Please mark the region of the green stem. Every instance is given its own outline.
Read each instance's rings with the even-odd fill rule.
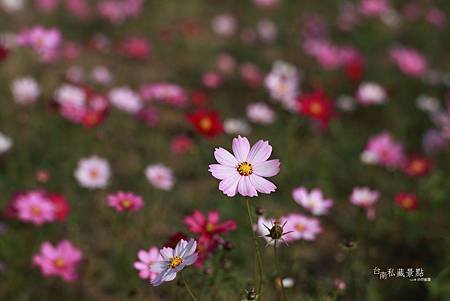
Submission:
[[[184,276],[183,272],[182,271],[180,272],[182,280],[185,286],[188,293],[193,301],[198,301],[198,300],[193,293]]]
[[[287,300],[285,292],[283,283],[283,279],[282,279],[279,267],[277,249],[277,240],[275,240],[274,245],[274,258],[275,262],[276,274],[280,282],[281,291],[282,295],[282,299],[285,301]]]
[[[249,219],[252,236],[254,247],[256,254],[258,269],[259,277],[258,286],[258,290],[259,300],[262,300],[262,294],[263,274],[263,269],[262,258],[259,247],[257,239],[255,232],[253,228],[253,222],[251,210],[250,203],[248,198],[246,198],[246,206],[248,215],[248,219]]]

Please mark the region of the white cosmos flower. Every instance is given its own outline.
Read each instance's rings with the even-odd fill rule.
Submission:
[[[108,185],[111,172],[109,164],[106,160],[97,156],[92,156],[90,157],[81,159],[75,172],[75,177],[81,186],[89,189],[102,188],[106,187]]]

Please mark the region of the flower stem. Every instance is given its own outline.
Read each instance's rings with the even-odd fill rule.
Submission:
[[[248,215],[248,219],[249,219],[252,236],[254,247],[256,254],[258,269],[259,274],[258,289],[259,300],[262,300],[262,294],[263,274],[263,270],[262,259],[260,251],[259,246],[255,232],[253,228],[253,222],[251,209],[249,200],[250,199],[246,198],[246,206]]]
[[[287,299],[285,293],[283,282],[283,279],[282,279],[279,267],[277,249],[277,240],[275,240],[274,245],[274,258],[275,262],[276,274],[280,282],[281,292],[283,301],[286,301]]]
[[[180,272],[182,280],[185,286],[188,293],[193,301],[198,301],[198,300],[193,293],[184,276],[183,272],[182,271]]]

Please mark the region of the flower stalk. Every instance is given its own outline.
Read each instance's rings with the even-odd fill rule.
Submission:
[[[193,293],[187,281],[186,280],[186,279],[183,272],[180,272],[181,277],[185,287],[188,293],[193,301],[198,301],[198,300]]]

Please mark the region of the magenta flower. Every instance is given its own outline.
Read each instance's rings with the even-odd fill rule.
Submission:
[[[19,196],[14,203],[14,208],[17,212],[18,219],[24,222],[32,223],[36,225],[41,225],[45,223],[51,222],[55,220],[55,208],[51,201],[44,196],[43,194],[36,191],[34,191]]]
[[[169,247],[165,247],[160,250],[160,253],[162,257],[162,260],[154,263],[151,266],[151,271],[158,275],[150,282],[154,286],[158,286],[165,282],[171,281],[175,279],[177,272],[181,271],[185,267],[193,264],[197,261],[198,254],[196,253],[197,243],[194,239],[190,239],[189,242],[181,239],[176,246],[175,249]]]
[[[213,164],[209,165],[209,170],[214,177],[220,180],[219,189],[225,194],[230,197],[235,196],[237,192],[243,196],[248,196],[253,197],[258,195],[258,192],[269,194],[276,190],[276,186],[271,182],[265,179],[265,177],[271,177],[277,175],[280,169],[280,163],[278,159],[268,160],[272,152],[272,148],[267,141],[260,140],[250,148],[250,144],[247,138],[239,136],[233,139],[232,146],[233,154],[222,148],[216,148],[214,155],[219,164]]]
[[[78,275],[76,270],[82,258],[82,254],[81,250],[73,246],[69,240],[63,240],[54,246],[49,242],[45,242],[41,245],[40,252],[33,256],[33,264],[39,267],[43,275],[47,277],[54,276],[58,276],[67,281],[71,282],[77,279]]]
[[[321,189],[314,189],[309,192],[303,187],[297,187],[292,192],[292,196],[295,202],[311,212],[312,214],[317,215],[322,215],[327,214],[330,209],[333,205],[333,200],[329,199],[324,199]]]
[[[143,279],[149,279],[150,281],[154,279],[157,275],[157,273],[151,271],[151,265],[156,262],[158,262],[162,260],[162,258],[157,247],[151,247],[148,251],[142,250],[141,249],[138,253],[138,258],[139,260],[134,262],[134,265],[135,269],[139,271],[139,277]]]
[[[323,231],[322,230],[319,220],[315,218],[310,218],[306,216],[299,214],[291,214],[282,218],[281,221],[282,224],[286,223],[285,226],[286,236],[285,234],[284,239],[289,242],[302,239],[307,240],[314,240],[319,233]]]
[[[108,195],[107,199],[108,203],[109,206],[115,208],[118,212],[131,211],[138,211],[143,205],[143,198],[131,192],[124,192],[120,191],[116,193]]]
[[[206,215],[199,211],[195,210],[192,215],[184,217],[184,222],[192,233],[200,234],[200,236],[212,237],[232,230],[235,230],[237,226],[235,221],[231,220],[226,221],[222,223],[219,222],[220,216],[217,211],[211,211]]]
[[[421,53],[416,50],[412,48],[400,47],[395,47],[390,50],[390,56],[393,61],[402,72],[407,75],[415,77],[419,77],[423,75],[428,69],[427,62],[425,58]]]

